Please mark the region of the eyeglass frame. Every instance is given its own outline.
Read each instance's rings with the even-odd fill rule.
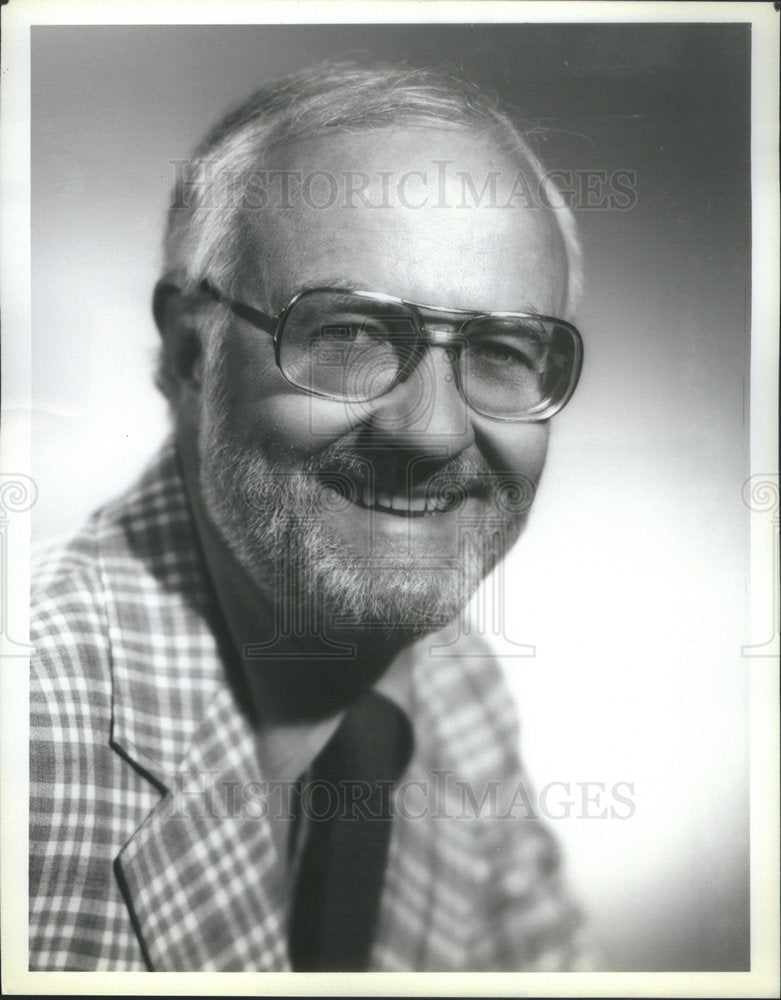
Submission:
[[[297,384],[284,371],[281,361],[281,342],[286,320],[296,303],[305,296],[317,293],[332,293],[362,296],[377,302],[404,306],[410,313],[416,324],[416,336],[422,347],[426,345],[443,346],[458,342],[460,332],[468,323],[476,320],[517,318],[552,323],[564,328],[571,334],[574,347],[572,370],[567,390],[555,404],[548,403],[539,413],[532,413],[522,416],[499,416],[481,412],[467,400],[457,365],[454,374],[459,393],[468,407],[488,419],[504,422],[518,423],[543,422],[560,412],[573,395],[581,375],[584,353],[582,336],[573,324],[553,316],[519,311],[494,311],[484,312],[415,303],[392,295],[351,288],[329,286],[305,288],[295,294],[281,311],[273,316],[237,300],[222,292],[207,279],[202,279],[198,287],[239,317],[272,337],[276,366],[288,383],[300,390],[320,398],[350,403],[367,403],[383,397],[404,381],[419,363],[423,355],[423,350],[412,352],[409,360],[403,364],[389,386],[380,393],[361,399],[352,399],[343,395],[321,391]],[[420,310],[464,317],[457,327],[449,331],[432,331]]]

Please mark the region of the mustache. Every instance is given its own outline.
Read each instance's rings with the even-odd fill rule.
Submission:
[[[461,454],[448,458],[432,458],[395,449],[363,449],[336,443],[305,460],[300,470],[303,475],[349,499],[362,495],[364,489],[390,493],[425,492],[426,496],[444,500],[453,505],[470,496],[491,499],[507,514],[524,514],[532,505],[537,484],[527,476],[493,469],[482,456]]]
[[[371,486],[379,490],[398,491],[424,486],[431,488],[455,484],[470,489],[484,489],[488,480],[496,476],[486,461],[476,457],[460,455],[447,459],[433,459],[395,449],[368,451],[337,444],[329,447],[306,461],[302,467],[303,473],[321,478],[344,477],[360,488]]]

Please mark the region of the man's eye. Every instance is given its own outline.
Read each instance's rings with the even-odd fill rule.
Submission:
[[[387,325],[383,322],[372,317],[359,316],[334,316],[313,324],[309,335],[310,339],[325,341],[352,342],[375,337],[387,335]]]
[[[473,361],[478,361],[482,364],[513,367],[525,367],[531,369],[537,369],[535,352],[530,349],[526,350],[520,345],[499,341],[495,342],[483,341],[470,346],[469,354]]]
[[[312,333],[312,339],[329,342],[349,342],[354,341],[359,328],[351,324],[337,323],[322,324]]]
[[[411,327],[408,320],[397,320],[381,317],[362,317],[352,320],[331,320],[314,328],[308,337],[311,341],[336,343],[367,344],[377,342],[391,342],[399,340],[408,340],[411,335]]]

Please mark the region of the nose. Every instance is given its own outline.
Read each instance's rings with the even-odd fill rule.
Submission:
[[[458,388],[453,350],[449,345],[428,345],[418,363],[408,376],[388,393],[373,402],[370,423],[375,433],[393,443],[412,450],[450,457],[458,454],[475,442],[469,409]]]

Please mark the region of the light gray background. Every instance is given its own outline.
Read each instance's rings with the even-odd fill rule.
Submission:
[[[616,969],[746,969],[748,958],[747,682],[750,662],[739,655],[747,636],[748,518],[740,493],[748,468],[749,259],[749,34],[741,25],[593,25],[34,27],[32,33],[33,472],[41,494],[33,512],[35,539],[75,528],[89,510],[131,481],[166,430],[165,406],[151,383],[156,336],[149,309],[173,168],[224,109],[267,80],[330,56],[360,53],[418,64],[447,60],[497,91],[546,129],[539,153],[554,168],[636,171],[638,201],[631,211],[579,210],[586,257],[586,295],[577,319],[586,341],[586,367],[577,395],[555,422],[551,452],[530,528],[501,575],[507,617],[494,645],[503,654],[518,653],[513,643],[534,643],[537,656],[503,660],[521,708],[523,755],[537,785],[565,781],[577,801],[579,782],[633,782],[636,811],[630,819],[584,819],[581,808],[551,824],[563,845],[571,878]]]

